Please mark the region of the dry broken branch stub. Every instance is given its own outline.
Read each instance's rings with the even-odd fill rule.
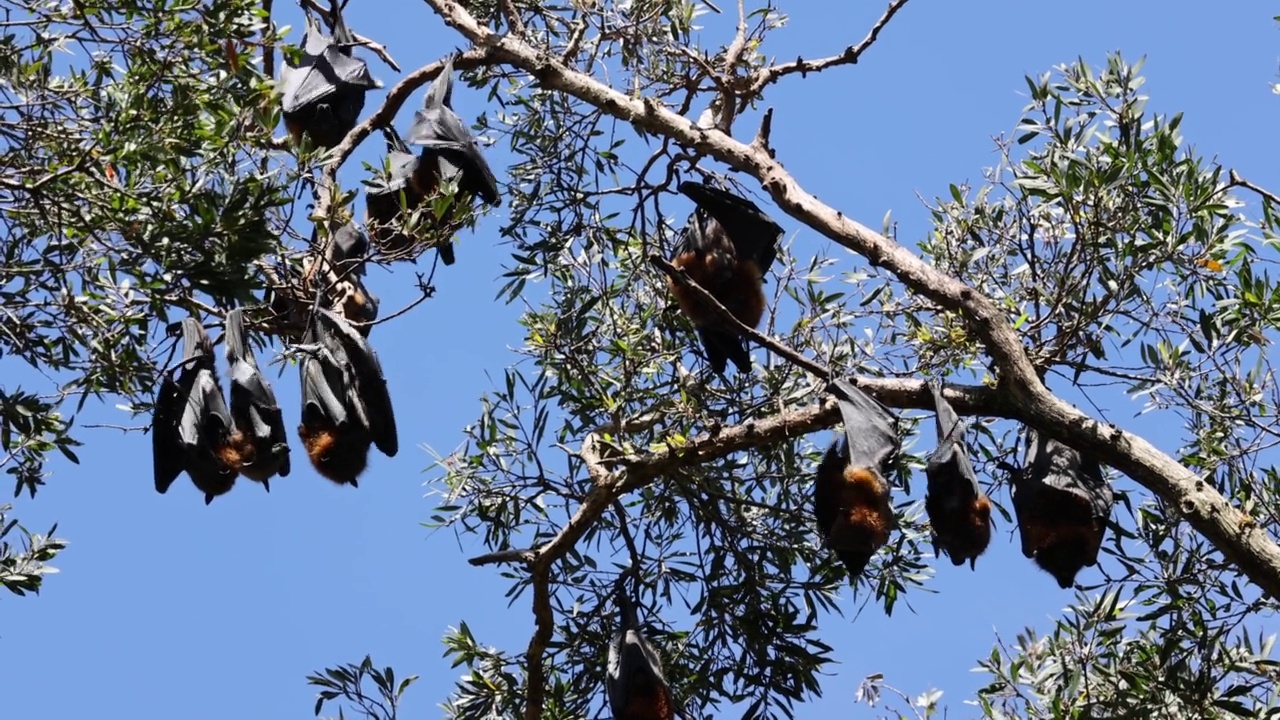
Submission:
[[[1120,470],[1170,503],[1185,509],[1184,518],[1244,572],[1249,579],[1273,597],[1280,597],[1280,546],[1198,476],[1139,436],[1099,423],[1049,392],[1040,382],[1016,332],[999,306],[957,279],[937,270],[901,245],[852,220],[810,194],[765,151],[743,144],[715,129],[700,128],[694,122],[647,99],[635,99],[565,65],[516,38],[500,35],[480,26],[461,5],[451,0],[424,0],[448,24],[473,43],[489,62],[508,64],[536,76],[543,86],[570,94],[644,130],[690,147],[758,179],[785,213],[878,266],[886,268],[913,291],[950,310],[959,312],[984,345],[999,371],[999,382],[1008,402],[1019,408],[1019,419],[1038,430],[1046,432]]]

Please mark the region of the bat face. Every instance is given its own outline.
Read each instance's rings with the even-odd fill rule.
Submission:
[[[337,4],[332,9],[335,26],[333,36],[327,36],[309,11],[304,11],[306,22],[302,61],[296,66],[287,60],[280,74],[283,87],[283,113],[287,129],[297,142],[304,132],[309,135],[317,147],[331,148],[339,144],[355,125],[364,106],[366,90],[378,86],[364,61],[352,56],[349,47],[353,39],[342,20]]]
[[[977,558],[988,548],[991,535],[991,502],[982,492],[964,446],[965,427],[950,405],[942,396],[940,386],[930,384],[935,404],[938,446],[928,459],[925,470],[928,484],[925,508],[931,523],[935,553],[948,555],[953,565],[960,566],[967,560],[973,569]]]
[[[468,205],[476,196],[492,206],[502,205],[496,178],[466,125],[451,107],[453,60],[451,55],[426,94],[423,110],[417,111],[407,137],[408,144],[423,147],[414,177],[418,190],[428,197],[434,194],[442,183],[451,182],[456,184],[463,203]],[[438,246],[445,264],[452,264],[451,250],[444,244]],[[452,233],[461,222],[456,220],[441,228],[441,232]],[[455,207],[444,214],[446,218],[454,215]]]
[[[749,201],[719,188],[701,183],[683,182],[678,189],[697,204],[677,242],[672,264],[684,270],[694,282],[706,290],[738,320],[749,327],[758,327],[766,307],[762,286],[764,273],[776,257],[776,245],[782,229]],[[728,328],[686,288],[669,278],[668,285],[682,312],[694,323],[714,372],[722,375],[730,359],[740,372],[750,372],[750,357],[746,341]]]
[[[199,321],[193,317],[183,318],[184,355],[176,380],[168,373],[162,380],[153,421],[153,460],[155,467],[155,487],[160,494],[165,493],[179,474],[185,470],[196,487],[204,493],[206,505],[233,487],[241,462],[235,438],[235,430],[218,382],[211,343]]]
[[[336,483],[356,486],[358,477],[366,469],[368,449],[372,444],[390,458],[398,452],[398,437],[390,398],[377,357],[364,339],[342,316],[322,308],[317,308],[305,338],[308,349],[300,365],[303,401],[302,420],[298,432],[313,466],[323,476]]]
[[[287,477],[290,472],[290,452],[282,414],[270,383],[260,373],[255,357],[245,338],[243,323],[243,310],[238,308],[229,312],[226,319],[225,355],[229,365],[230,388],[230,411],[235,430],[233,440],[243,464],[238,470],[241,474],[263,484],[264,488],[269,491],[269,479],[276,475]]]
[[[673,720],[676,711],[670,689],[664,677],[660,657],[656,649],[640,629],[634,608],[620,578],[617,591],[621,622],[609,645],[606,672],[606,694],[615,720]]]
[[[1091,458],[1053,439],[1031,431],[1032,440],[1022,470],[1013,474],[1013,502],[1019,525],[1023,554],[1052,576],[1064,590],[1074,585],[1076,575],[1084,567],[1096,565],[1114,495],[1097,462]]]

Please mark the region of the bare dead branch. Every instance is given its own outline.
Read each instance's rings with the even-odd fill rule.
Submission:
[[[835,66],[857,63],[859,59],[876,41],[880,32],[901,8],[906,5],[908,0],[893,0],[884,13],[872,27],[865,38],[857,44],[849,46],[840,54],[816,60],[806,60],[798,57],[794,62],[781,64],[763,68],[754,75],[749,86],[748,96],[754,97],[770,84],[789,74],[800,73],[803,77],[811,72],[819,72]]]
[[[1245,179],[1233,169],[1229,171],[1229,180],[1228,187],[1242,187],[1252,191],[1276,205],[1280,205],[1280,196],[1268,190]]]

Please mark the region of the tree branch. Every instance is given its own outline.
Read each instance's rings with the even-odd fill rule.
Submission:
[[[876,41],[880,32],[909,0],[893,0],[884,13],[872,27],[866,37],[858,44],[849,46],[840,54],[816,60],[806,60],[799,57],[793,62],[765,67],[755,73],[749,85],[748,96],[753,97],[759,94],[764,88],[789,74],[800,73],[803,77],[811,72],[819,72],[835,66],[857,63],[861,55],[869,49]]]
[[[1252,581],[1274,598],[1280,598],[1280,546],[1244,514],[1230,505],[1210,484],[1137,435],[1095,420],[1053,395],[1040,381],[1019,336],[1000,307],[956,278],[942,273],[899,244],[850,219],[810,194],[765,151],[742,143],[717,130],[703,128],[646,97],[633,98],[568,67],[517,38],[497,34],[481,26],[455,0],[423,0],[447,23],[470,41],[491,60],[525,70],[547,88],[562,91],[652,134],[663,136],[704,153],[757,179],[785,213],[865,258],[873,265],[887,268],[911,290],[958,314],[981,340],[997,368],[1002,400],[1017,411],[1019,420],[1111,465],[1180,510],[1189,523],[1210,541]]]

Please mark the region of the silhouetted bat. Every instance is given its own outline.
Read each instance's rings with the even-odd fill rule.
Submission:
[[[260,483],[269,492],[269,479],[275,475],[286,477],[290,474],[290,451],[282,414],[272,388],[260,372],[252,349],[248,346],[244,333],[242,309],[238,308],[229,312],[226,318],[225,343],[225,356],[229,364],[230,390],[230,409],[235,429],[233,440],[243,464],[238,468],[241,474]]]
[[[819,531],[825,546],[832,549],[849,571],[851,579],[860,575],[876,551],[885,545],[896,522],[890,503],[890,486],[885,478],[899,449],[895,417],[882,405],[846,380],[834,380],[827,389],[837,398],[844,425],[844,438],[832,444],[819,465],[815,485],[814,511]]]
[[[382,131],[386,139],[389,163],[389,175],[380,174],[367,187],[365,192],[366,208],[366,224],[373,239],[385,253],[396,253],[407,248],[412,240],[404,232],[397,232],[396,223],[402,220],[401,196],[403,192],[404,209],[411,212],[423,202],[425,195],[421,187],[430,181],[430,174],[419,169],[431,163],[423,163],[418,156],[411,151],[393,127],[383,126]]]
[[[303,43],[303,57],[300,65],[294,65],[286,58],[281,71],[284,122],[295,142],[300,142],[304,133],[309,135],[313,144],[323,148],[333,148],[353,129],[365,104],[367,89],[379,87],[364,61],[351,55],[351,49],[355,41],[342,18],[338,0],[331,0],[332,36],[325,35],[318,21],[304,5],[306,27]]]
[[[1023,466],[1012,473],[1013,505],[1019,524],[1023,554],[1053,576],[1062,589],[1071,588],[1081,567],[1096,565],[1114,495],[1096,460],[1028,427],[1028,447]]]
[[[501,205],[501,200],[496,179],[480,151],[468,128],[451,107],[453,65],[455,57],[451,55],[425,96],[424,109],[415,113],[414,122],[408,133],[407,140],[409,144],[423,146],[417,178],[418,190],[428,197],[435,193],[441,182],[457,182],[458,192],[482,199],[490,205]],[[455,258],[451,244],[447,242],[437,246],[442,261],[447,265],[453,265]],[[453,216],[452,205],[444,217]]]
[[[330,288],[322,303],[322,307],[339,309],[341,313],[350,323],[362,323],[357,327],[362,336],[368,337],[372,326],[368,324],[378,319],[379,299],[367,289],[363,281],[365,273],[361,261],[367,257],[369,250],[369,239],[352,220],[335,230],[324,255],[325,260],[318,265],[324,270],[317,272],[317,259],[309,254],[303,261],[304,276],[311,278],[311,288]],[[317,226],[313,231],[312,246],[317,244],[319,230]]]
[[[377,356],[367,342],[341,315],[320,307],[317,302],[302,345],[295,348],[303,353],[300,369],[302,384],[302,416],[298,431],[312,464],[321,475],[336,483],[357,486],[357,478],[366,469],[369,446],[373,444],[388,457],[394,457],[398,451],[398,437],[391,400]]]
[[[184,355],[176,371],[178,375],[175,383],[172,370],[164,374],[156,400],[153,418],[152,437],[155,489],[164,495],[179,474],[185,471],[196,487],[204,493],[206,506],[213,498],[231,490],[242,462],[233,440],[234,427],[219,385],[212,345],[200,322],[194,316],[182,319]]]
[[[616,596],[620,611],[620,627],[613,637],[608,648],[606,692],[614,720],[672,720],[677,714],[671,691],[664,677],[661,661],[657,651],[643,633],[639,624],[634,606],[626,593],[623,576],[617,581]]]
[[[762,286],[764,275],[777,257],[777,245],[783,229],[751,201],[713,185],[685,181],[677,188],[698,205],[677,240],[672,264],[684,270],[694,282],[706,290],[742,323],[753,328],[758,326],[766,306]],[[731,359],[740,373],[750,372],[751,358],[745,340],[732,329],[727,328],[684,287],[668,278],[669,286],[683,312],[695,325],[713,371],[722,375]]]
[[[989,500],[981,490],[974,470],[966,453],[964,438],[966,427],[943,397],[940,385],[930,383],[929,387],[935,402],[938,445],[927,461],[925,470],[928,486],[925,507],[931,522],[935,554],[945,553],[956,567],[967,561],[974,570],[977,559],[988,547],[991,535],[991,506]]]

